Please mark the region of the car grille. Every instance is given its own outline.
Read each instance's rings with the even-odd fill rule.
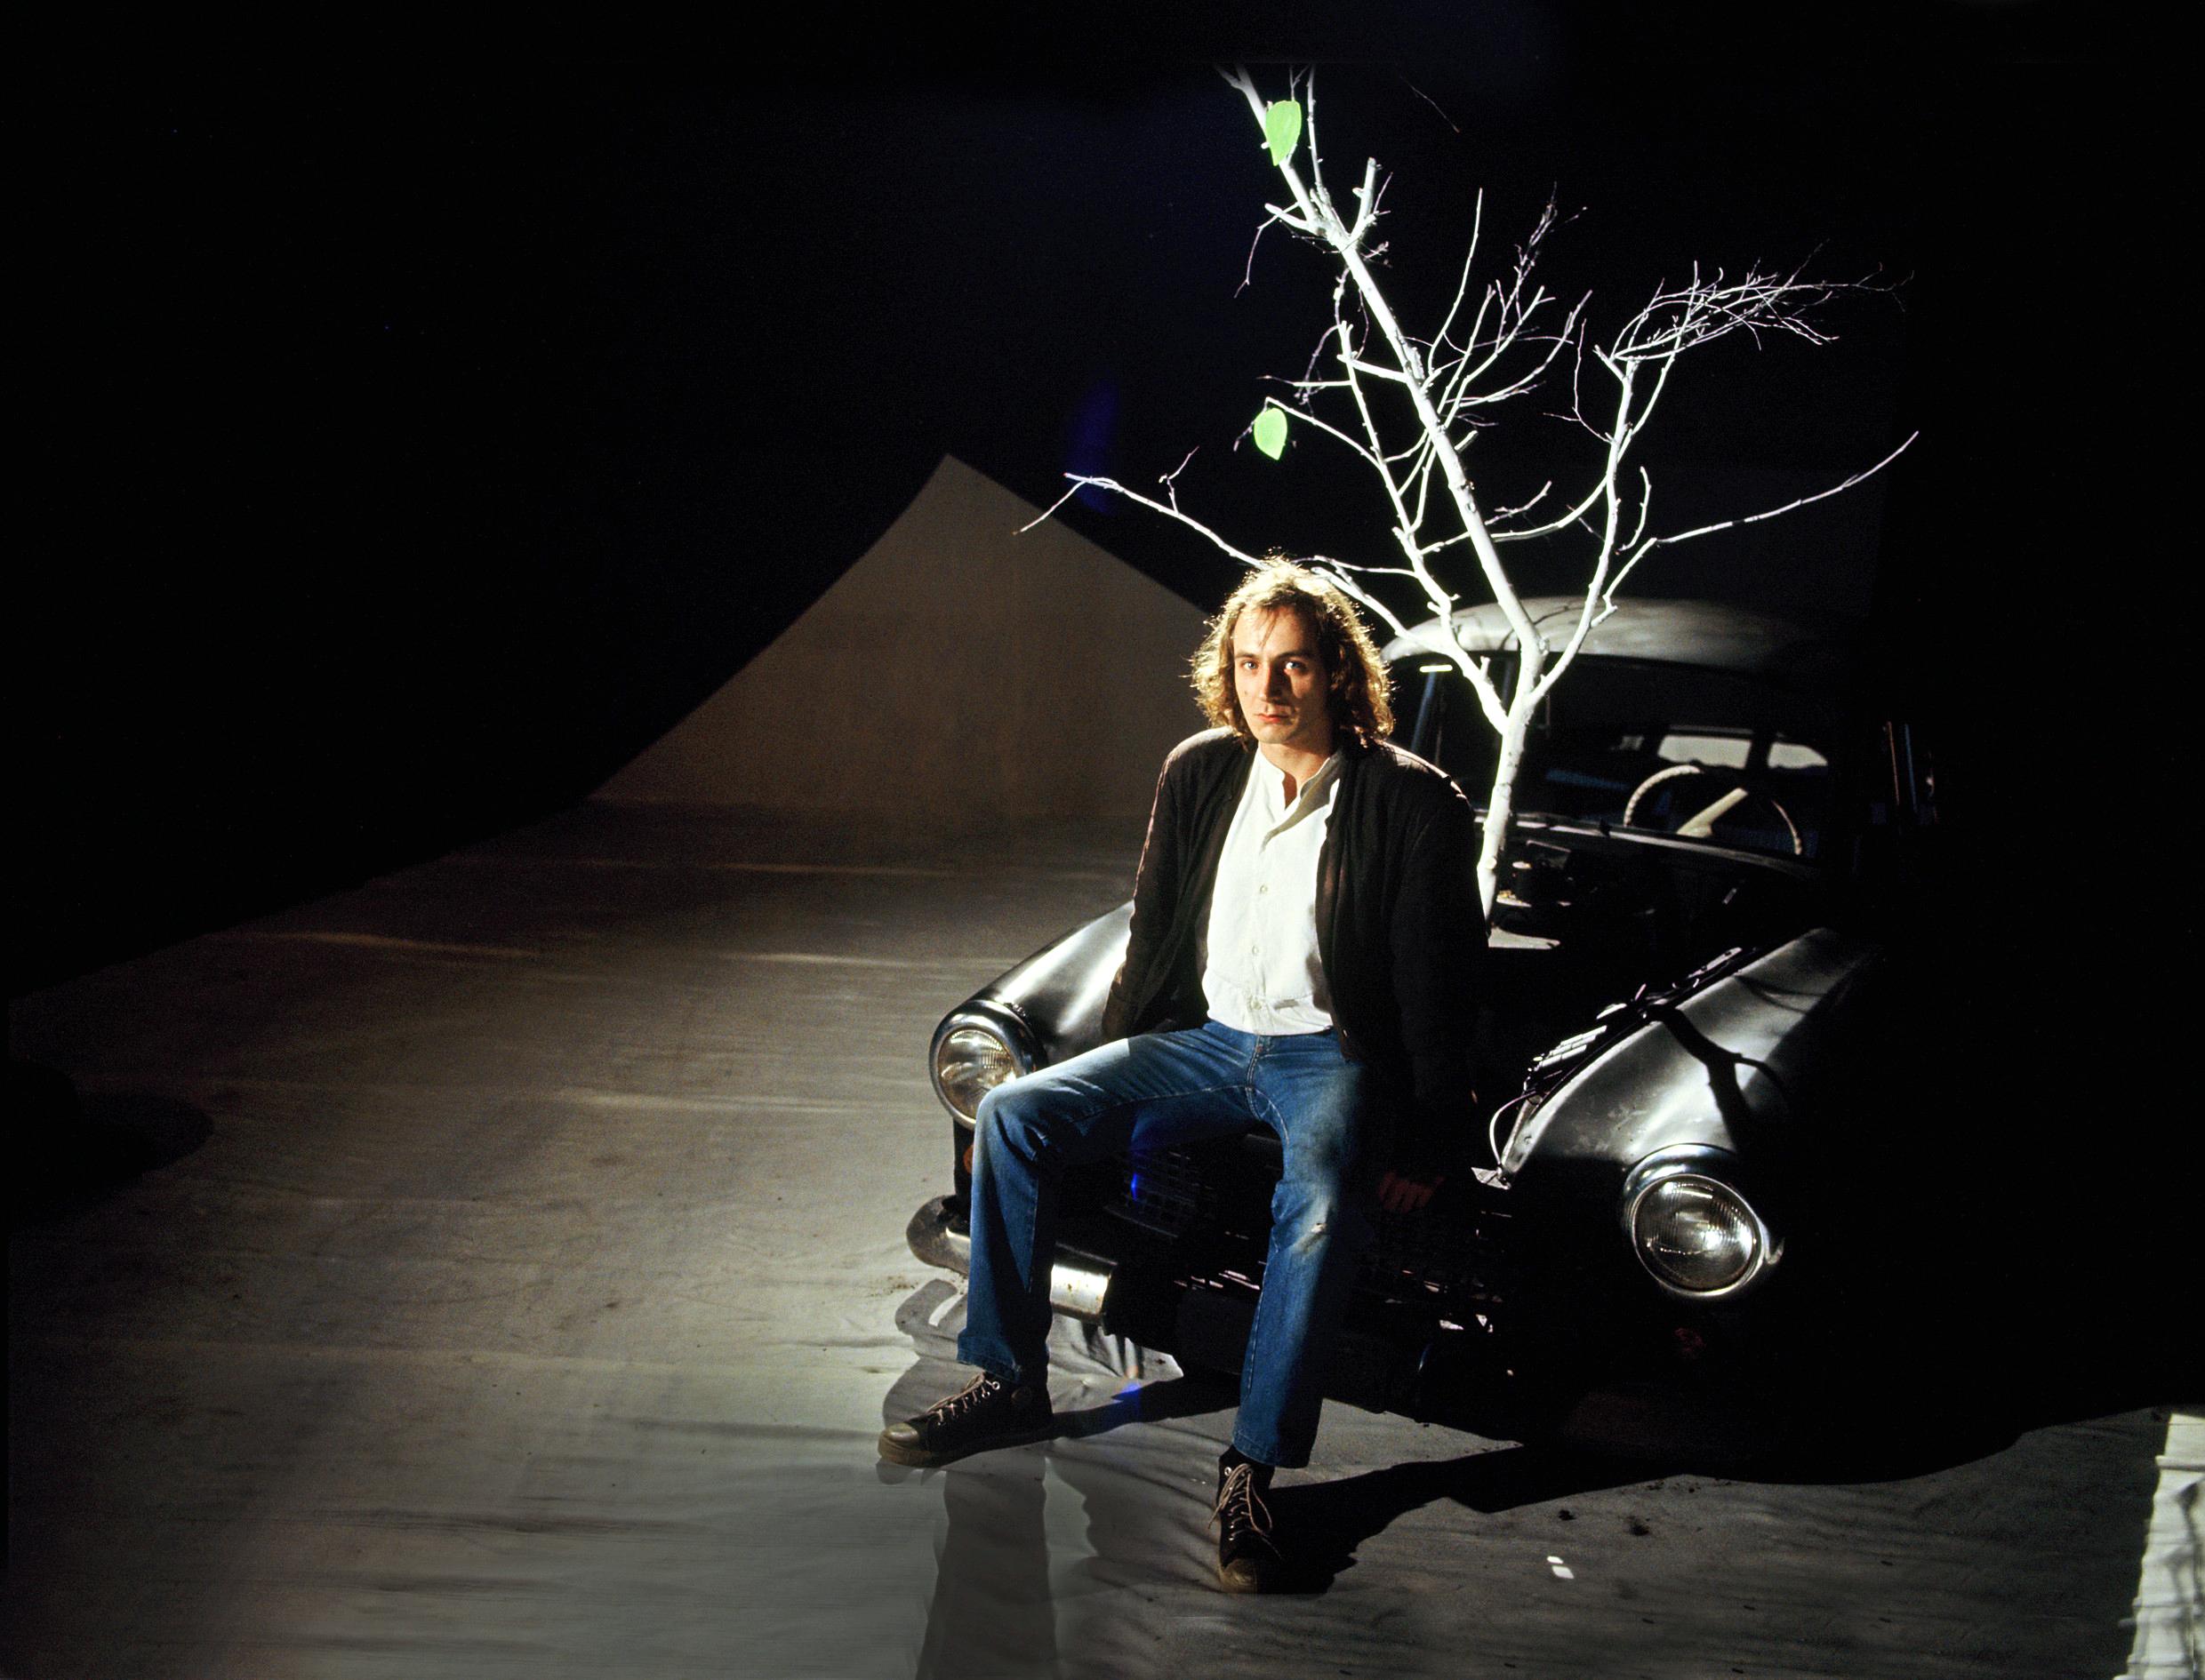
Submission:
[[[1100,1211],[1146,1235],[1147,1244],[1166,1247],[1208,1235],[1223,1241],[1199,1244],[1217,1275],[1259,1284],[1268,1235],[1268,1207],[1276,1172],[1264,1172],[1259,1158],[1242,1153],[1173,1148],[1126,1157],[1102,1188]],[[1374,1241],[1362,1258],[1358,1291],[1376,1297],[1472,1309],[1504,1294],[1506,1211],[1494,1204],[1494,1193],[1477,1195],[1452,1191],[1441,1213],[1375,1216]]]
[[[1175,1148],[1144,1152],[1129,1156],[1116,1172],[1103,1203],[1105,1211],[1151,1233],[1171,1239],[1184,1236],[1207,1214],[1214,1215],[1217,1198],[1199,1162],[1185,1149]]]
[[[1479,1208],[1473,1218],[1378,1214],[1374,1244],[1364,1257],[1360,1282],[1363,1288],[1393,1299],[1431,1298],[1457,1307],[1490,1305],[1503,1294],[1504,1252],[1497,1235],[1507,1216],[1495,1209]]]

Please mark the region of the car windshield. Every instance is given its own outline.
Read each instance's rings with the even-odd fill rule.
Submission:
[[[1515,792],[1516,811],[1661,833],[1733,847],[1812,859],[1822,849],[1832,807],[1834,714],[1830,703],[1728,673],[1624,660],[1584,659],[1567,674],[1534,719]],[[1427,655],[1399,660],[1392,667],[1398,740],[1446,768],[1480,809],[1487,804],[1497,741],[1467,680],[1452,665]],[[1502,654],[1491,663],[1503,695],[1513,682],[1513,658]]]

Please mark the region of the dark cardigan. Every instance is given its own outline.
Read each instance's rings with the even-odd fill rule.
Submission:
[[[1344,1052],[1371,1068],[1393,1131],[1391,1164],[1407,1177],[1427,1177],[1444,1169],[1476,1104],[1470,1042],[1487,939],[1475,878],[1477,823],[1468,801],[1442,772],[1387,742],[1349,743],[1319,863],[1316,914],[1319,952]],[[1209,907],[1223,844],[1255,753],[1229,730],[1213,730],[1183,740],[1165,760],[1137,875],[1128,950],[1105,1006],[1104,1037],[1200,1024],[1208,1015],[1201,985]]]

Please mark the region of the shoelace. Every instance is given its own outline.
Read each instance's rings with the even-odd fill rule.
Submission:
[[[1254,1466],[1238,1463],[1229,1470],[1214,1509],[1213,1519],[1221,1524],[1221,1539],[1228,1540],[1245,1532],[1270,1543],[1272,1519],[1255,1484]]]
[[[962,1390],[937,1404],[932,1412],[937,1419],[945,1421],[955,1418],[989,1397],[1000,1385],[990,1375],[983,1373],[977,1377]]]

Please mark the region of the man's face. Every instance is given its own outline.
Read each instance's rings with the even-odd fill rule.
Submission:
[[[1256,742],[1266,748],[1323,757],[1332,751],[1333,734],[1329,681],[1312,628],[1303,614],[1289,609],[1245,612],[1235,623],[1231,638],[1235,692],[1244,720]]]

